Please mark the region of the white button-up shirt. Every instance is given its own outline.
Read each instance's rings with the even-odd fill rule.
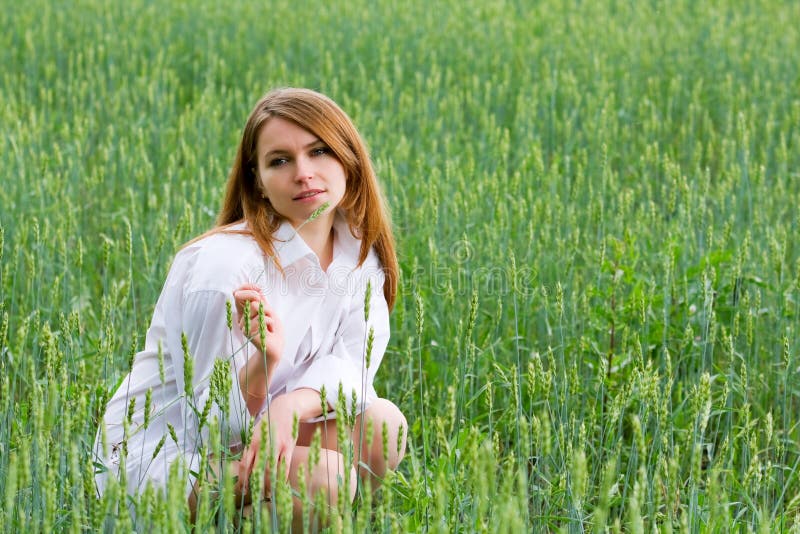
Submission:
[[[103,451],[103,429],[99,429],[95,449],[97,459],[109,469],[97,474],[98,490],[105,491],[107,472],[118,473],[120,453],[125,436],[123,423],[132,400],[136,399],[131,423],[128,427],[126,469],[128,493],[141,492],[148,481],[164,486],[171,464],[182,455],[189,469],[196,472],[199,465],[199,449],[208,440],[208,425],[198,429],[200,416],[210,396],[210,378],[216,359],[230,362],[229,414],[222,414],[216,402],[211,403],[207,422],[218,416],[229,447],[240,445],[243,433],[252,421],[239,387],[239,371],[256,349],[238,329],[232,292],[246,283],[256,283],[282,322],[284,330],[284,352],[270,379],[269,398],[301,388],[324,389],[328,403],[335,408],[341,383],[349,406],[355,393],[358,412],[364,409],[375,396],[373,379],[389,340],[389,313],[383,290],[384,274],[373,249],[361,266],[357,266],[360,245],[339,213],[334,222],[333,261],[324,272],[317,257],[289,223],[284,223],[274,235],[273,243],[283,274],[263,253],[252,236],[219,231],[185,247],[176,255],[147,331],[144,350],[137,354],[131,370],[109,402],[104,417],[107,451]],[[191,363],[191,384],[186,388],[183,336]],[[148,426],[144,426],[144,407],[148,389],[152,397]],[[366,344],[370,328],[374,331],[374,341],[367,366]],[[365,316],[365,300],[368,281],[371,286],[368,323]],[[227,328],[228,301],[233,315],[233,328]],[[174,428],[177,441],[171,437],[168,424]],[[187,493],[194,482],[188,476]],[[243,222],[232,230],[245,230]]]

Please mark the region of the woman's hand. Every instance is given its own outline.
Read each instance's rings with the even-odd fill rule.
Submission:
[[[257,286],[247,283],[233,292],[237,310],[238,324],[243,333],[248,331],[250,340],[258,349],[257,353],[250,355],[246,363],[239,371],[239,385],[248,410],[254,416],[259,413],[268,395],[269,382],[282,354],[284,342],[282,323],[273,309],[268,303]],[[263,306],[263,341],[259,312],[259,306]]]
[[[248,331],[251,342],[264,354],[268,368],[277,364],[282,354],[284,340],[282,324],[275,311],[268,303],[257,285],[245,284],[233,292],[238,316],[238,324],[243,333]],[[262,338],[260,324],[259,305],[263,306],[263,318],[264,322],[263,337],[264,346],[262,346]]]
[[[245,483],[245,488],[251,474],[257,463],[261,448],[262,426],[268,425],[266,436],[270,443],[267,443],[267,447],[273,447],[273,458],[276,463],[278,476],[288,479],[293,454],[296,443],[297,436],[293,435],[293,426],[295,413],[290,404],[288,395],[283,395],[275,398],[270,406],[268,418],[266,411],[254,430],[251,442],[243,452],[239,465],[239,480]],[[265,491],[271,492],[270,478],[265,476]],[[272,473],[271,466],[267,465],[268,473]]]

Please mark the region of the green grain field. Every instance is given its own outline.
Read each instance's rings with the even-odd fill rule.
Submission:
[[[379,393],[399,404],[410,422],[408,452],[399,470],[374,496],[364,492],[330,517],[330,532],[748,532],[800,531],[800,126],[800,3],[788,1],[480,0],[196,2],[0,0],[0,334],[0,531],[191,531],[182,487],[163,498],[128,499],[113,491],[96,498],[91,450],[102,409],[139,348],[172,258],[185,241],[212,227],[244,121],[253,103],[271,87],[308,86],[330,95],[351,115],[367,141],[393,215],[402,271],[400,295],[392,318],[392,340],[375,383]],[[239,522],[225,504],[204,514],[197,530],[287,530],[287,514],[272,508]]]

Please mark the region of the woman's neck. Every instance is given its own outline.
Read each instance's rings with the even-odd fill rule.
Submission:
[[[333,245],[334,241],[333,228],[333,217],[323,217],[305,224],[297,231],[305,242],[317,256],[322,270],[326,271],[333,259]]]

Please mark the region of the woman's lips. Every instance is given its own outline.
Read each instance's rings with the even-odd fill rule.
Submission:
[[[322,190],[315,189],[311,190],[305,191],[294,197],[293,200],[298,201],[309,201],[315,198],[319,194],[325,192]]]

